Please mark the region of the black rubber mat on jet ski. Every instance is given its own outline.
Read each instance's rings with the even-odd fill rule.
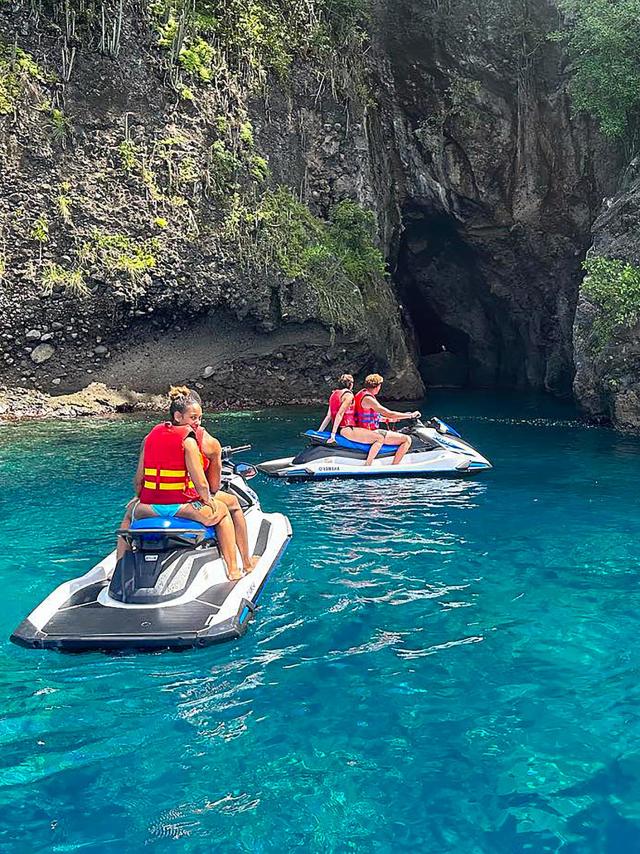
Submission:
[[[161,635],[174,636],[186,633],[192,634],[206,628],[207,619],[218,612],[219,607],[197,600],[177,606],[149,609],[124,609],[107,607],[94,603],[75,608],[58,611],[44,627],[43,632],[50,637],[79,638],[105,637],[122,635],[129,636]]]
[[[266,549],[270,532],[271,524],[267,519],[263,519],[259,530],[254,551],[254,555],[258,556],[262,556]]]
[[[224,602],[227,597],[230,593],[235,585],[237,581],[231,581],[224,583],[215,585],[202,593],[198,598],[199,601],[203,601],[215,607],[215,611],[217,612]]]
[[[185,647],[241,636],[250,614],[255,610],[251,604],[242,600],[244,606],[239,624],[237,618],[225,621],[220,628],[211,631],[208,623],[218,612],[236,584],[233,580],[214,585],[202,593],[196,600],[178,605],[170,605],[148,608],[124,608],[104,606],[98,602],[99,594],[109,582],[101,581],[75,592],[51,618],[39,633],[26,618],[11,638],[25,646],[47,646],[74,651],[98,649]],[[265,554],[271,529],[271,522],[262,520],[253,553],[260,555]]]

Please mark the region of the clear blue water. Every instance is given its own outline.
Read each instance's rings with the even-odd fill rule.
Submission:
[[[0,851],[169,852],[373,851],[486,852],[627,852],[640,850],[640,734],[638,544],[639,440],[579,425],[569,407],[539,398],[440,393],[424,408],[450,421],[495,462],[495,470],[476,479],[296,484],[255,480],[265,508],[289,513],[296,536],[262,599],[258,618],[242,641],[186,653],[69,656],[21,649],[5,640],[18,622],[61,580],[82,573],[109,549],[148,420],[121,420],[58,424],[33,423],[0,429],[2,591],[0,667]],[[253,442],[252,460],[285,454],[295,434],[318,419],[313,411],[278,410],[217,416],[209,422],[225,442]]]

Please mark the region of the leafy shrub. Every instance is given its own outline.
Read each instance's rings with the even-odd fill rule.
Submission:
[[[30,236],[37,241],[41,245],[49,241],[49,225],[47,216],[43,212],[35,221],[30,233]]]
[[[12,113],[18,101],[22,96],[29,81],[45,82],[45,76],[31,55],[15,45],[8,45],[0,41],[0,116]]]
[[[139,154],[138,149],[135,143],[129,139],[125,139],[118,145],[118,150],[123,168],[127,172],[133,172],[139,165]]]
[[[42,292],[46,295],[51,295],[55,287],[59,285],[62,286],[67,294],[78,297],[85,297],[89,292],[84,280],[84,276],[81,270],[67,270],[59,265],[54,263],[49,263],[45,272],[42,278]]]
[[[211,0],[196,0],[193,16],[181,0],[155,0],[149,7],[159,37],[158,44],[177,53],[180,64],[195,77],[207,82],[212,79],[211,66],[242,68],[259,84],[263,84],[269,71],[281,78],[286,77],[296,56],[311,53],[322,54],[344,48],[349,42],[361,42],[369,12],[370,0],[308,0],[304,3],[294,0]]]
[[[562,0],[561,8],[567,16],[567,30],[552,34],[551,38],[566,42],[572,62],[571,90],[574,108],[588,112],[596,118],[603,133],[610,137],[623,137],[630,134],[640,103],[640,1],[635,0]]]
[[[95,229],[90,242],[84,244],[81,251],[81,256],[84,263],[93,262],[100,262],[108,272],[123,272],[127,274],[132,284],[137,284],[143,274],[157,266],[156,254],[159,248],[158,238],[147,239],[138,243],[123,233],[108,234]]]
[[[65,148],[72,131],[71,124],[69,120],[62,110],[53,107],[50,111],[50,131],[53,140],[63,148]]]
[[[252,155],[249,159],[248,163],[249,173],[254,180],[259,183],[264,183],[270,175],[269,165],[267,159],[258,155]]]
[[[253,204],[245,205],[238,193],[232,199],[226,226],[227,238],[235,240],[247,266],[257,270],[274,268],[287,278],[307,285],[317,301],[320,317],[332,328],[348,329],[357,327],[362,321],[364,312],[363,289],[385,275],[384,258],[373,242],[374,232],[374,216],[352,201],[343,201],[331,210],[328,221],[318,218],[283,185],[274,190],[266,190]]]
[[[203,81],[210,82],[213,77],[213,70],[212,66],[215,54],[213,47],[204,40],[198,36],[190,47],[184,47],[179,54],[179,61],[182,67],[193,76],[198,78]]]
[[[59,194],[56,199],[56,205],[61,218],[66,224],[70,224],[72,220],[71,212],[72,200],[69,194],[71,189],[71,184],[67,180],[60,183]]]
[[[631,326],[640,319],[640,269],[625,261],[597,256],[587,258],[582,264],[587,274],[583,282],[583,291],[600,310],[593,327],[600,350],[608,343],[616,326],[621,325]]]

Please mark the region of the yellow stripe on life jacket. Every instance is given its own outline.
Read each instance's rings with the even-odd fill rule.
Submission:
[[[166,483],[156,483],[148,481],[144,481],[144,488],[152,490],[171,491],[176,491],[181,492],[184,488],[184,482]]]
[[[157,475],[158,473],[157,469],[155,468],[145,468],[144,471],[144,475]]]
[[[184,470],[171,470],[161,469],[159,473],[160,477],[182,478],[186,477],[187,472]]]

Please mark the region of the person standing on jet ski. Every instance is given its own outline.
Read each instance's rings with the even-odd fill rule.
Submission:
[[[129,502],[121,527],[128,528],[133,520],[153,517],[184,518],[209,526],[215,526],[220,550],[226,565],[229,579],[236,580],[243,576],[237,565],[236,536],[227,500],[221,500],[212,493],[203,462],[205,458],[201,449],[205,432],[200,424],[202,416],[201,400],[198,394],[185,387],[172,387],[169,392],[170,402],[170,421],[156,425],[143,441],[134,482],[137,498]],[[118,541],[117,558],[121,557],[128,548],[127,543],[120,537]],[[251,571],[253,563],[248,554],[242,556],[246,571]],[[210,454],[215,457],[215,446],[209,444]],[[220,446],[217,442],[217,453],[221,457]],[[246,526],[244,538],[246,552]],[[209,440],[216,441],[207,434]]]
[[[371,445],[365,464],[370,466],[384,444],[398,446],[392,462],[393,466],[399,464],[411,446],[411,436],[393,431],[379,429],[380,420],[393,421],[420,417],[420,412],[416,411],[409,413],[390,410],[385,408],[377,401],[376,397],[380,392],[384,377],[378,374],[372,374],[365,377],[364,388],[355,395],[354,404],[358,437],[353,440]]]

